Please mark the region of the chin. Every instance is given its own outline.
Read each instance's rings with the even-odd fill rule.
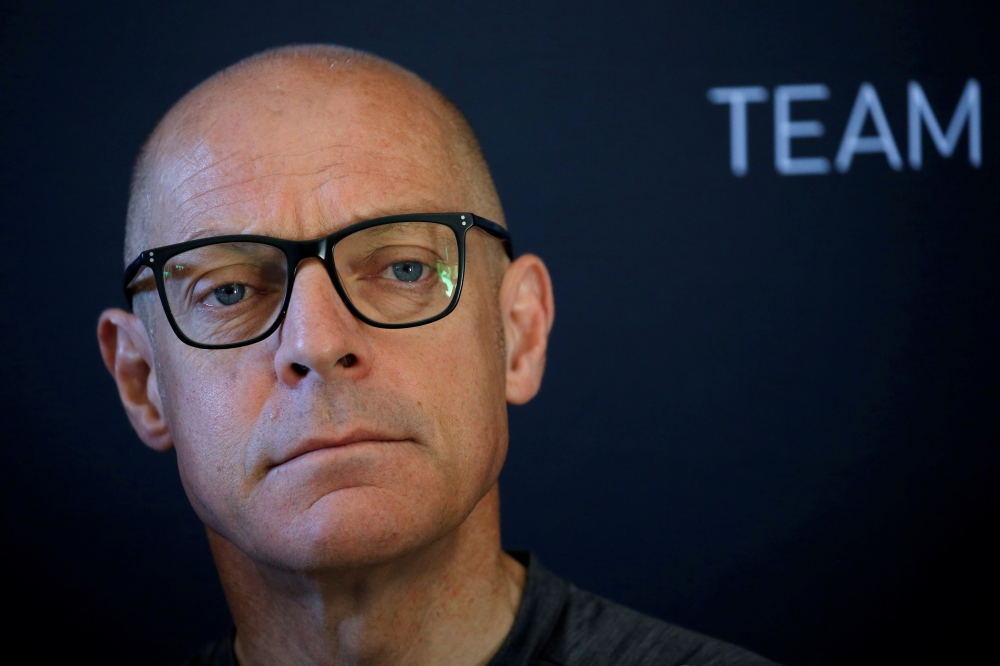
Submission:
[[[396,561],[431,545],[456,528],[464,518],[466,513],[425,496],[421,499],[397,495],[383,488],[372,486],[357,486],[330,493],[320,498],[290,522],[266,534],[258,534],[256,539],[261,546],[243,550],[282,570],[303,572],[374,567]]]

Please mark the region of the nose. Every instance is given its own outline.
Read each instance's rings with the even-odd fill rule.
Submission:
[[[360,379],[370,371],[372,360],[370,345],[362,329],[364,325],[350,312],[337,292],[325,267],[319,259],[309,259],[300,264],[295,280],[287,312],[279,330],[279,344],[275,357],[275,370],[281,382],[293,387],[310,378],[325,380],[346,379]]]

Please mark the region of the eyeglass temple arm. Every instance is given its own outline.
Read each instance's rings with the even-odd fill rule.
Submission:
[[[498,224],[480,216],[473,215],[474,220],[474,224],[501,241],[505,251],[509,259],[513,260],[514,256],[513,251],[511,234],[503,227]]]
[[[136,276],[141,268],[148,263],[147,253],[144,251],[134,260],[129,264],[125,271],[123,278],[123,290],[128,303],[130,311],[132,307],[132,292],[130,284]]]

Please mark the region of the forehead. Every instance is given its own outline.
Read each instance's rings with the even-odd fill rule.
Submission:
[[[329,74],[281,69],[244,80],[222,83],[202,92],[174,117],[165,130],[154,189],[151,234],[155,246],[201,237],[231,233],[253,233],[290,238],[315,238],[360,220],[397,213],[463,210],[466,203],[461,168],[442,103],[428,90],[400,76],[363,72]]]

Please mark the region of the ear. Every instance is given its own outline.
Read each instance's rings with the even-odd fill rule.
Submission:
[[[544,370],[548,337],[554,321],[554,302],[552,284],[548,271],[541,259],[531,254],[521,256],[510,264],[505,274],[500,291],[500,304],[505,334],[506,356],[506,400],[513,404],[524,404],[533,398],[539,390]]]
[[[167,451],[174,446],[163,415],[163,411],[158,389],[150,339],[143,322],[134,315],[119,309],[108,309],[102,313],[98,322],[97,335],[105,365],[117,383],[119,394],[132,426],[145,444],[156,451]]]

